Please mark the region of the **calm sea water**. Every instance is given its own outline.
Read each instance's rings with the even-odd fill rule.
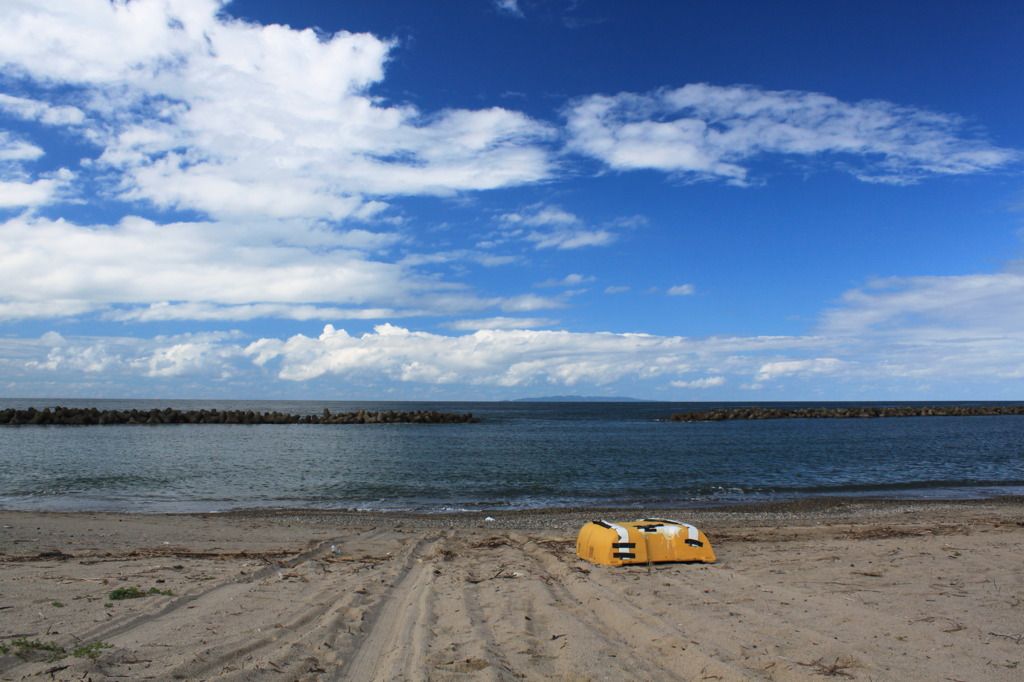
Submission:
[[[159,512],[211,511],[267,507],[440,511],[571,506],[651,506],[746,502],[830,495],[961,498],[1024,493],[1024,416],[711,422],[686,424],[655,421],[676,412],[736,405],[704,403],[497,403],[217,401],[0,400],[0,408],[71,406],[107,409],[208,408],[311,413],[385,409],[473,412],[482,424],[435,425],[184,425],[76,427],[0,427],[0,508],[31,510],[93,510]],[[819,403],[755,403],[762,406],[805,407]]]

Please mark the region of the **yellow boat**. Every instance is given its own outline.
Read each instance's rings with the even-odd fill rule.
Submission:
[[[580,558],[602,565],[615,566],[653,562],[696,562],[713,563],[717,559],[705,534],[692,525],[668,519],[648,518],[632,522],[616,523],[600,520],[587,523],[580,530],[577,542],[577,553]]]

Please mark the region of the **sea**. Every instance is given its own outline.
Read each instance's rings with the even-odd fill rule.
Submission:
[[[470,412],[481,422],[468,424],[0,426],[0,509],[22,510],[172,513],[284,508],[402,511],[433,513],[576,507],[687,507],[830,497],[879,497],[905,499],[965,499],[1024,494],[1024,416],[921,417],[858,419],[796,419],[683,423],[666,421],[673,413],[722,407],[808,407],[1011,404],[998,402],[716,403],[624,402],[456,402],[104,400],[0,400],[0,409],[56,406],[107,409],[245,410],[313,414],[370,410]]]

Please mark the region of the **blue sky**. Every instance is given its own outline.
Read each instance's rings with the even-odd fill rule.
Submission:
[[[10,0],[0,5],[0,394],[12,397],[503,399],[552,394],[619,395],[678,401],[1021,399],[1024,382],[1024,123],[1024,14],[1016,2],[689,2],[682,0],[347,0],[340,2],[245,0]]]

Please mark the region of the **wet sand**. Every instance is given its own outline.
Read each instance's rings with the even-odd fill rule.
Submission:
[[[1019,680],[1024,666],[1024,499],[963,502],[821,501],[712,509],[570,510],[510,513],[431,515],[282,511],[186,515],[71,514],[0,511],[0,645],[0,679],[455,680],[819,680],[823,677],[870,680]],[[660,564],[615,568],[593,565],[575,557],[575,533],[588,519],[629,520],[658,515],[693,523],[707,534],[719,559],[715,564]],[[139,588],[140,598],[112,599],[120,588]],[[39,648],[52,643],[70,655]]]

